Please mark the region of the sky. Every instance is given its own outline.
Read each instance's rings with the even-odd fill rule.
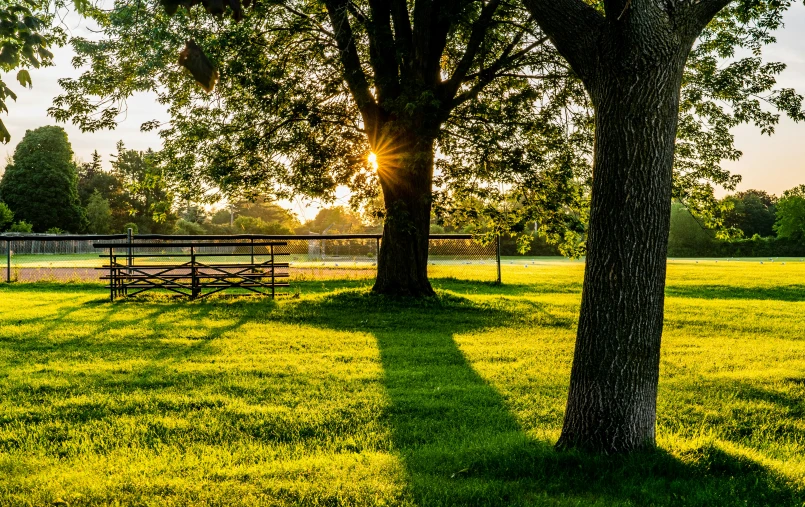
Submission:
[[[744,178],[737,190],[760,189],[779,195],[786,189],[805,183],[805,124],[796,124],[784,117],[772,137],[762,136],[755,127],[742,126],[735,129],[736,145],[744,154],[738,162],[725,162],[725,167]],[[3,79],[18,95],[17,101],[8,104],[10,113],[2,118],[12,137],[11,143],[0,146],[0,160],[5,160],[28,129],[57,123],[46,114],[54,97],[62,92],[57,80],[66,77],[77,77],[83,70],[71,67],[72,49],[68,46],[54,50],[55,66],[31,70],[33,89],[21,89],[13,74],[4,75]],[[140,124],[149,120],[168,121],[164,106],[157,103],[155,94],[142,93],[127,100],[128,109],[116,130],[84,133],[71,124],[60,124],[67,132],[77,159],[88,162],[94,149],[101,153],[105,166],[109,167],[110,154],[116,153],[116,143],[122,140],[128,149],[144,150],[148,148],[159,149],[162,143],[156,132],[140,132]],[[796,4],[786,13],[785,28],[777,33],[778,42],[764,50],[766,60],[784,62],[789,66],[778,80],[779,86],[794,88],[805,95],[805,17],[805,7]],[[288,204],[304,220],[313,218],[321,203],[298,200]],[[64,21],[66,29],[73,35],[91,36],[86,22],[73,15],[68,15]],[[346,203],[346,192],[341,192],[336,204]],[[717,191],[717,195],[723,196],[725,191]]]

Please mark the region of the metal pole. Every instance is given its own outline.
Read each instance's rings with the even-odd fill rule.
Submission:
[[[498,233],[496,240],[496,252],[497,274],[497,283],[500,284],[502,283],[501,272],[501,237]]]
[[[196,298],[198,294],[198,283],[196,267],[195,254],[194,247],[192,246],[190,247],[191,257],[191,299]]]
[[[117,292],[118,279],[117,273],[118,273],[115,267],[116,261],[113,251],[113,247],[109,247],[109,269],[110,301],[113,302]]]
[[[11,239],[7,240],[7,280],[6,278],[7,284],[11,282]]]
[[[275,268],[274,249],[274,245],[270,245],[271,265],[271,281],[272,299],[276,298],[275,297]]]
[[[132,272],[131,268],[133,264],[132,260],[132,255],[133,253],[131,244],[132,242],[133,231],[132,228],[127,228],[127,241],[128,245],[127,254],[127,274],[130,278]],[[123,295],[127,295],[127,289],[123,289]],[[128,284],[131,280],[129,278],[126,281]]]

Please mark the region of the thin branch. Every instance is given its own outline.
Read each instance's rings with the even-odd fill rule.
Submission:
[[[448,100],[452,99],[455,95],[470,69],[481,46],[486,36],[487,31],[492,21],[495,12],[500,4],[500,0],[492,0],[484,6],[477,20],[473,24],[469,40],[466,49],[453,74],[448,81],[443,84],[443,96]],[[522,32],[517,36],[522,38]]]

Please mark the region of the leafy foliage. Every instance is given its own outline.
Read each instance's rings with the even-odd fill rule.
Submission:
[[[49,8],[62,6],[63,2],[57,0],[55,3],[45,2],[38,0],[2,0],[0,4],[0,72],[10,73],[16,70],[16,79],[22,87],[33,87],[28,69],[53,65],[53,54],[49,51],[50,46],[63,44],[66,39],[64,31],[59,26],[53,26],[54,14]],[[16,95],[2,79],[0,79],[0,111],[8,113],[7,99],[16,100]],[[12,138],[4,124],[0,120],[0,141],[7,143]],[[84,3],[79,4],[83,12]]]
[[[342,206],[335,206],[337,207],[324,208],[319,211],[314,219],[308,221],[300,228],[300,232],[305,233],[328,234],[344,234],[365,232],[365,227],[361,217]]]
[[[712,183],[732,191],[741,180],[740,176],[731,174],[721,166],[721,162],[738,160],[742,155],[735,145],[731,129],[741,124],[753,124],[764,134],[772,135],[782,113],[798,122],[805,118],[802,106],[803,97],[791,89],[777,87],[777,76],[787,68],[783,62],[764,62],[762,55],[763,47],[777,41],[772,33],[783,25],[783,12],[793,3],[789,1],[752,1],[734,2],[721,11],[703,32],[689,56],[683,80],[675,163],[674,197],[680,200],[709,226],[742,229],[737,223],[739,219],[717,204],[712,191]],[[751,234],[770,235],[768,225],[755,224]]]
[[[77,64],[92,67],[79,78],[61,80],[66,93],[56,99],[50,114],[63,121],[71,120],[87,131],[113,127],[127,97],[142,90],[154,91],[172,113],[169,126],[148,122],[143,129],[159,128],[166,145],[158,157],[182,182],[182,192],[216,187],[230,195],[286,197],[293,194],[330,197],[340,184],[351,187],[356,207],[371,201],[378,193],[377,176],[366,163],[370,133],[341,64],[331,18],[319,4],[305,0],[256,4],[240,22],[209,17],[199,9],[172,9],[170,18],[156,2],[120,3],[101,17],[105,40],[72,39]],[[538,221],[540,232],[571,254],[583,253],[593,114],[580,84],[528,16],[514,6],[499,9],[459,89],[456,103],[439,131],[435,206],[443,224],[475,223],[475,230],[493,233],[523,230],[526,222]],[[733,189],[741,179],[721,168],[721,161],[740,158],[730,129],[741,123],[753,123],[770,134],[780,115],[763,107],[764,103],[797,119],[802,118],[801,97],[791,90],[775,88],[776,77],[786,66],[761,61],[761,47],[774,41],[771,32],[782,24],[781,14],[790,2],[739,3],[724,10],[705,31],[691,55],[684,79],[677,148],[674,195],[709,225],[721,225],[711,184]],[[201,91],[173,61],[187,38],[197,41],[218,67],[222,82],[212,94]],[[442,72],[448,77],[458,69],[480,15],[479,6],[470,2],[458,15],[442,57]],[[369,6],[359,2],[349,4],[357,54],[374,66],[367,76],[370,85],[381,86],[372,44],[378,44]],[[433,93],[411,90],[382,105],[400,117],[443,104]],[[750,57],[734,56],[748,49]]]
[[[724,225],[740,230],[744,237],[751,237],[756,234],[762,237],[774,236],[775,232],[773,227],[776,220],[776,206],[777,198],[761,190],[749,190],[725,197],[723,201],[732,207],[725,212]]]
[[[805,240],[805,185],[800,185],[792,189],[785,191],[777,204],[777,221],[774,226],[778,236],[782,238],[790,238],[798,240]]]
[[[12,224],[14,216],[13,212],[5,203],[0,201],[0,232],[4,231]]]
[[[709,252],[710,246],[715,239],[712,231],[706,229],[700,221],[682,204],[678,202],[672,204],[669,240],[668,245],[668,255],[674,257],[690,257],[700,255],[704,252]]]
[[[129,215],[127,220],[137,224],[139,233],[169,234],[173,231],[174,223],[177,218],[174,208],[174,193],[167,183],[165,178],[164,169],[157,165],[154,152],[150,150],[143,152],[126,149],[123,143],[119,142],[117,147],[119,151],[112,162],[112,175],[120,181],[124,190],[123,199]]]
[[[33,225],[30,223],[23,220],[14,223],[8,230],[8,232],[19,233],[29,233],[33,232]]]
[[[180,235],[202,235],[206,233],[205,228],[198,223],[179,218],[176,222],[175,227],[173,233]]]
[[[96,189],[90,197],[86,206],[86,211],[88,222],[88,231],[92,233],[101,234],[106,234],[112,231],[112,213],[109,201],[102,196]]]
[[[17,218],[31,223],[35,231],[41,232],[53,227],[72,232],[81,232],[86,224],[86,218],[78,197],[76,168],[72,159],[73,153],[65,131],[61,127],[47,126],[27,131],[24,137],[15,150],[12,163],[6,169],[0,184],[0,197],[14,211]]]
[[[457,77],[432,88],[418,85],[403,55],[391,80],[375,55],[392,43],[403,53],[402,41],[383,42],[372,21],[372,7],[360,1],[349,8],[349,21],[368,84],[378,89],[375,102],[385,120],[371,127],[366,106],[356,95],[341,60],[330,14],[316,2],[292,1],[256,5],[239,24],[227,19],[214,21],[196,9],[179,9],[170,19],[156,3],[120,4],[103,19],[106,40],[73,39],[77,65],[90,65],[92,70],[78,78],[61,80],[66,93],[57,98],[51,112],[58,120],[74,120],[84,131],[114,127],[123,100],[141,90],[155,91],[170,109],[172,121],[160,131],[166,144],[158,157],[182,182],[182,192],[215,187],[230,195],[285,197],[295,193],[328,198],[340,184],[352,189],[356,207],[371,201],[379,194],[378,175],[366,162],[370,146],[380,153],[380,160],[388,165],[395,156],[393,137],[420,121],[419,134],[438,138],[440,212],[453,215],[469,199],[487,204],[463,215],[493,222],[498,231],[521,219],[496,210],[515,200],[528,217],[538,216],[558,238],[568,225],[581,230],[584,176],[576,173],[587,168],[579,156],[589,148],[572,146],[577,139],[576,128],[568,124],[565,107],[583,98],[583,91],[524,10],[514,5],[499,4],[490,23],[477,2],[457,2],[439,62],[444,75]],[[202,91],[172,62],[187,38],[197,41],[217,65],[222,81],[211,95]],[[530,147],[550,138],[537,154],[528,154],[517,143],[531,134]],[[494,140],[483,138],[498,125],[504,128]],[[555,196],[554,192],[572,189],[567,195]],[[538,183],[527,190],[517,185]],[[145,129],[161,127],[152,121]],[[505,192],[493,192],[503,184]]]
[[[276,221],[267,222],[260,218],[245,216],[241,216],[234,220],[232,229],[234,233],[241,234],[259,234],[276,235],[293,234],[292,230],[286,226]]]

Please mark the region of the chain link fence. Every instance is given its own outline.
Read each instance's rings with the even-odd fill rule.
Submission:
[[[287,244],[276,248],[275,253],[288,253],[281,261],[289,261],[290,281],[370,279],[375,278],[378,253],[382,243],[381,235],[370,234],[295,236],[261,235],[193,236],[133,235],[132,241],[165,245],[161,248],[132,248],[132,254],[160,254],[153,257],[143,255],[132,258],[133,265],[158,263],[171,264],[184,261],[179,256],[189,249],[170,245],[177,240],[203,242],[204,246],[197,251],[201,260],[205,253],[243,254],[230,257],[232,262],[266,262],[269,258],[267,248],[250,245],[255,241],[279,241]],[[0,253],[5,264],[2,279],[7,282],[100,282],[101,268],[108,263],[108,250],[96,249],[92,244],[100,242],[126,244],[128,235],[22,235],[0,234]],[[483,244],[470,235],[431,235],[429,243],[429,276],[433,278],[451,278],[486,281],[498,281],[501,273],[498,243]],[[216,242],[243,243],[243,247],[215,247]]]

